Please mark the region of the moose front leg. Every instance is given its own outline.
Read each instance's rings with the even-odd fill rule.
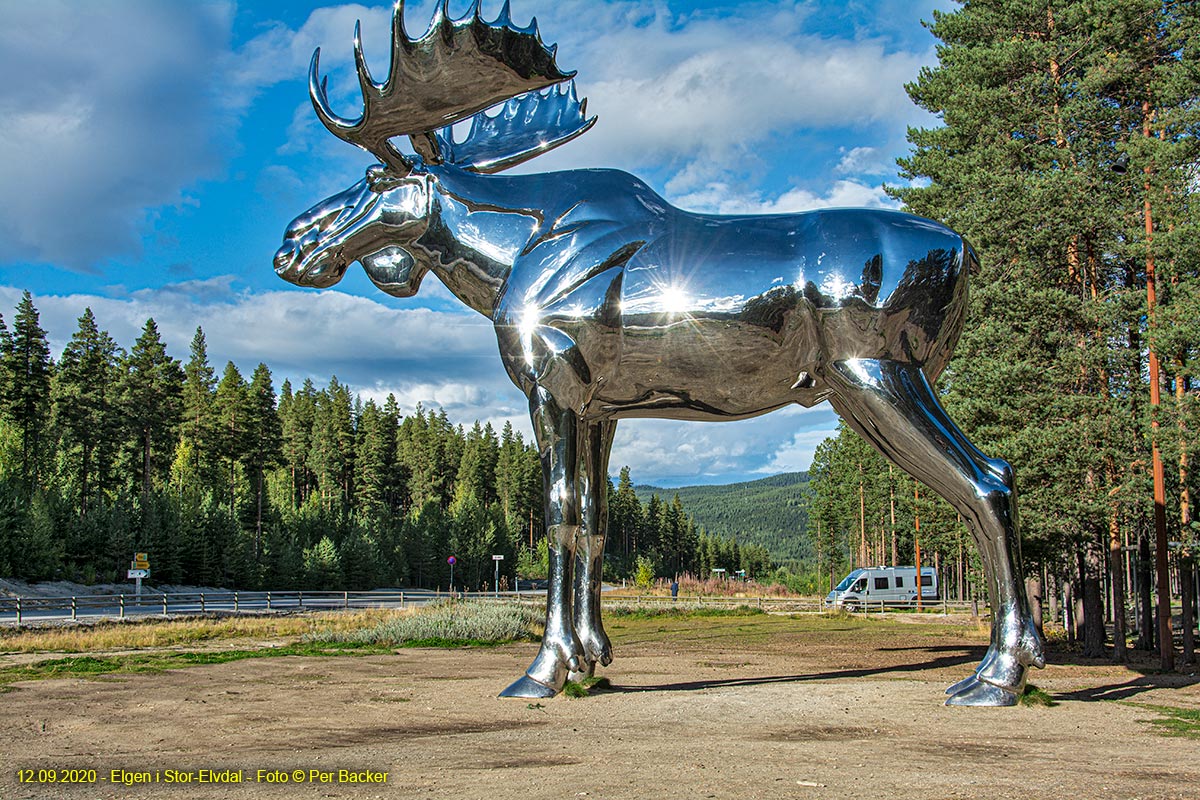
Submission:
[[[572,571],[577,540],[582,529],[579,498],[578,419],[571,409],[563,409],[542,387],[535,387],[530,398],[532,420],[543,471],[545,518],[549,555],[549,574],[545,629],[540,650],[525,675],[501,692],[502,697],[544,698],[556,695],[564,684],[570,671],[578,671],[583,665],[583,651],[575,634],[572,612]]]
[[[585,664],[582,668],[590,678],[597,663],[608,665],[612,660],[612,648],[601,621],[600,597],[602,582],[602,570],[607,524],[607,465],[616,426],[616,421],[582,424],[579,451],[582,462],[580,495],[583,525],[575,550],[573,607],[575,631],[583,649]]]

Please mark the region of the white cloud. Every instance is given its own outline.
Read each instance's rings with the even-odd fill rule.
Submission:
[[[774,198],[763,198],[760,194],[739,189],[724,183],[713,182],[698,190],[672,198],[681,207],[705,213],[732,214],[762,214],[793,213],[822,208],[846,207],[899,208],[900,204],[885,194],[881,188],[868,186],[851,180],[836,181],[827,194],[819,195],[803,188],[794,188]]]
[[[875,147],[855,147],[850,149],[840,148],[842,157],[836,168],[837,172],[845,174],[870,175],[886,175],[895,173],[895,164],[890,162]]]
[[[765,474],[773,474],[806,470],[810,467],[817,447],[826,439],[837,435],[836,424],[823,427],[797,432],[788,443],[783,445],[771,455],[770,459],[755,471]]]
[[[716,477],[730,475],[750,476],[756,473],[766,474],[807,469],[816,445],[835,430],[836,416],[827,405],[809,409],[793,406],[750,420],[720,423],[653,420],[627,420],[619,423],[610,462],[611,472],[627,464],[638,481],[667,483],[674,485],[711,482]]]
[[[7,76],[0,91],[0,171],[0,262],[18,260],[54,262],[76,268],[91,268],[113,254],[138,252],[146,208],[184,202],[183,189],[198,179],[217,175],[229,147],[230,112],[220,95],[221,62],[229,40],[232,9],[230,3],[167,3],[139,0],[94,4],[48,0],[37,3],[7,4],[0,34],[0,74]]]
[[[912,52],[894,48],[887,40],[865,37],[852,40],[826,38],[805,32],[805,22],[814,9],[808,4],[783,2],[745,5],[734,18],[700,14],[675,18],[662,6],[633,2],[606,8],[610,14],[580,35],[579,15],[594,16],[591,4],[564,1],[549,11],[544,28],[558,32],[570,66],[578,68],[581,93],[589,98],[589,110],[603,120],[581,144],[539,159],[540,168],[605,165],[633,169],[674,161],[697,172],[697,181],[711,180],[720,164],[754,157],[755,146],[796,129],[814,130],[883,124],[900,126],[924,116],[909,100],[902,86],[933,58],[930,50]]]

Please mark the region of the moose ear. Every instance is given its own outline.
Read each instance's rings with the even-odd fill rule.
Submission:
[[[415,261],[407,251],[397,246],[387,246],[376,252],[363,256],[359,259],[369,279],[381,290],[396,297],[410,297],[416,294],[420,281],[420,275],[414,275]]]

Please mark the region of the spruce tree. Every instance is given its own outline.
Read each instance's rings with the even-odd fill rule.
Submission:
[[[247,397],[247,445],[243,456],[254,494],[254,554],[256,559],[261,555],[265,507],[267,502],[266,479],[267,470],[279,463],[282,452],[282,432],[276,405],[276,400],[270,370],[265,364],[259,362],[252,376]]]
[[[143,498],[147,497],[154,485],[165,480],[172,462],[178,427],[181,421],[183,373],[178,361],[168,355],[155,322],[151,317],[146,323],[141,334],[121,364],[120,397],[126,423],[130,460],[135,486],[139,487]]]
[[[48,437],[48,425],[50,414],[50,388],[52,365],[46,331],[40,327],[38,311],[33,304],[31,294],[25,290],[18,305],[11,335],[1,340],[0,364],[4,377],[0,385],[5,390],[0,400],[0,409],[13,425],[18,433],[21,445],[20,477],[27,493],[31,493],[37,486],[44,446]]]
[[[99,329],[91,309],[87,307],[78,321],[78,328],[63,352],[53,382],[53,417],[62,438],[60,456],[73,462],[79,516],[87,515],[94,494],[103,499],[116,454],[120,425],[117,391],[119,349],[109,334]]]

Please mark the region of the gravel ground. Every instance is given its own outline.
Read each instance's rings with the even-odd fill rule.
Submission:
[[[1200,742],[1160,736],[1147,721],[1159,717],[1145,703],[1200,709],[1198,679],[1184,671],[1167,677],[1052,652],[1052,664],[1033,679],[1059,701],[1057,706],[974,709],[944,708],[942,691],[980,658],[986,633],[963,627],[882,623],[868,631],[790,631],[791,621],[765,617],[612,622],[618,660],[604,671],[613,688],[583,699],[558,698],[534,703],[495,696],[530,663],[536,644],[472,650],[403,650],[388,656],[256,659],[161,673],[21,683],[0,698],[0,798],[23,798],[539,798],[853,798],[881,795],[898,798],[1200,798]],[[97,782],[71,786],[18,783],[18,769],[97,769]],[[205,770],[241,770],[242,784],[198,784]],[[113,769],[148,774],[151,785],[112,783]],[[287,783],[259,783],[259,770],[287,777]],[[366,781],[384,771],[387,783]]]

